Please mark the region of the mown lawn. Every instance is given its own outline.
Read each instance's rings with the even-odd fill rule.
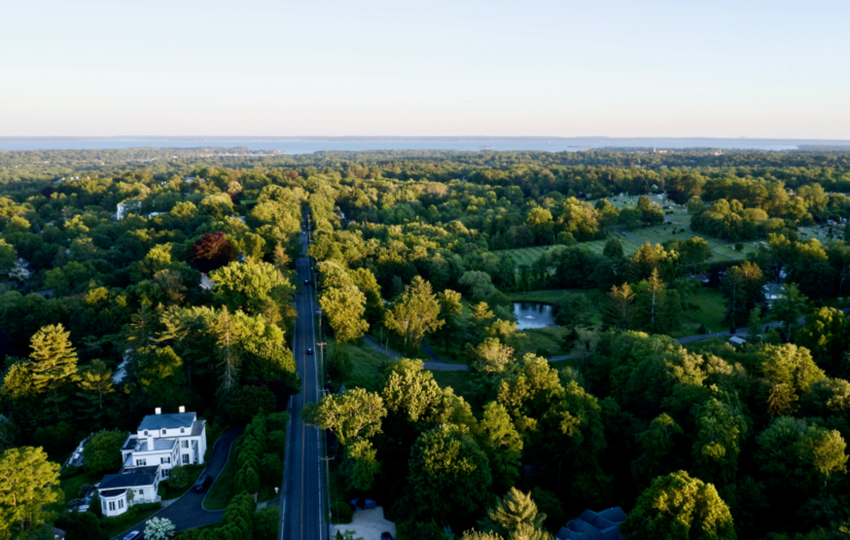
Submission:
[[[351,361],[352,367],[351,373],[342,383],[347,387],[361,387],[374,391],[377,387],[377,378],[386,366],[392,359],[376,350],[362,340],[356,343],[351,343],[343,345],[349,356]],[[335,345],[333,338],[328,337],[326,340],[332,349]]]
[[[688,303],[697,305],[699,309],[695,311],[685,311],[682,328],[675,336],[680,337],[688,336],[697,334],[697,328],[704,323],[707,333],[721,332],[729,329],[728,324],[723,321],[726,308],[725,301],[718,289],[703,289],[688,299]]]
[[[207,510],[220,510],[225,509],[233,496],[235,491],[235,477],[238,470],[238,466],[233,455],[230,455],[227,463],[224,468],[215,480],[212,486],[202,502],[202,507]],[[237,438],[232,445],[235,446],[239,439]]]

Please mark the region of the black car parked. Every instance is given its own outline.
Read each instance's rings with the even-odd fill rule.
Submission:
[[[193,491],[201,493],[207,490],[211,485],[213,480],[211,476],[207,475],[201,475],[195,483],[192,488]]]

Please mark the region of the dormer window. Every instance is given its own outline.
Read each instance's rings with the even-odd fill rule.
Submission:
[[[185,433],[185,428],[180,427],[182,428],[180,428],[180,433],[183,434]]]
[[[146,436],[150,435],[149,434],[149,433],[146,429],[144,432],[145,437]]]
[[[167,431],[166,429],[162,429],[162,435],[166,435]]]

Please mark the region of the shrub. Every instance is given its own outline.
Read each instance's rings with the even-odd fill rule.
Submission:
[[[286,438],[286,432],[283,430],[276,430],[269,433],[267,443],[267,448],[268,452],[283,453],[285,448]]]
[[[707,334],[707,329],[705,325],[703,324],[701,324],[698,328],[696,333],[702,335]]]
[[[735,250],[739,251],[743,251],[744,245],[741,243],[736,243],[734,246]]]
[[[277,536],[279,524],[279,520],[278,507],[272,506],[261,510],[254,515],[254,529],[253,540],[274,540]]]
[[[66,540],[108,540],[109,535],[101,530],[100,520],[93,512],[71,512],[60,516],[55,523],[56,527],[60,528],[66,531]]]
[[[266,454],[262,459],[260,463],[261,469],[264,473],[263,477],[267,483],[273,486],[278,485],[281,481],[283,470],[283,462],[282,457],[278,454]]]
[[[332,523],[337,524],[343,524],[352,522],[353,511],[350,505],[346,502],[338,500],[331,505],[332,519]]]
[[[170,487],[176,490],[182,490],[189,486],[189,472],[182,466],[176,466],[171,469],[171,474],[167,481]]]
[[[84,465],[87,471],[97,474],[113,472],[117,472],[121,465],[121,454],[120,449],[126,437],[126,433],[121,431],[100,431],[93,436],[85,446],[83,451],[84,459]]]

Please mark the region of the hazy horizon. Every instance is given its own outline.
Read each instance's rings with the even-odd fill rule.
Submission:
[[[4,83],[0,88],[0,136],[124,136],[128,133],[155,133],[159,136],[347,136],[465,136],[559,136],[756,138],[840,140],[850,138],[850,107],[845,106],[850,79],[846,58],[850,37],[843,29],[850,4],[836,0],[735,2],[722,0],[707,5],[660,0],[645,4],[618,0],[597,3],[541,0],[524,3],[435,1],[413,4],[374,0],[351,3],[335,0],[313,3],[254,0],[235,6],[221,1],[148,2],[143,5],[85,0],[72,3],[47,0],[9,5],[3,14],[8,26],[0,38]]]

